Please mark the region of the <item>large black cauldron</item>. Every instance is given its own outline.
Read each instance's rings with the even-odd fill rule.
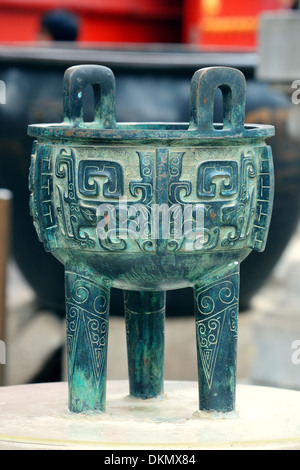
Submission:
[[[64,276],[63,267],[51,254],[45,253],[43,246],[37,239],[29,212],[28,174],[32,141],[27,135],[27,124],[37,123],[60,122],[62,118],[62,76],[67,67],[82,63],[94,63],[109,66],[117,78],[117,121],[152,121],[187,122],[189,115],[189,94],[190,78],[193,72],[202,67],[213,65],[233,66],[245,73],[247,84],[246,122],[266,123],[276,125],[276,136],[269,141],[272,146],[275,169],[275,196],[273,213],[267,246],[263,254],[252,253],[241,265],[241,279],[240,310],[248,308],[251,298],[264,283],[286,246],[298,223],[300,210],[299,190],[300,176],[300,154],[296,145],[286,133],[285,124],[290,101],[284,95],[255,80],[256,55],[252,54],[213,54],[194,52],[184,48],[175,48],[171,50],[96,50],[56,48],[23,48],[1,47],[0,52],[0,79],[6,83],[6,105],[0,106],[0,186],[12,190],[14,195],[12,245],[13,255],[21,271],[36,293],[38,306],[54,309],[58,314],[64,314]],[[185,295],[185,289],[167,293],[167,315],[188,315],[191,311],[192,295]],[[122,291],[114,291],[111,300],[111,314],[123,315],[123,302],[119,297]],[[215,121],[221,121],[222,104],[221,98],[216,100]],[[89,106],[85,114],[89,120]]]

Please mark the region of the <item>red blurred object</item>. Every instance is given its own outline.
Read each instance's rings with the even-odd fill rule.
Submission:
[[[78,15],[80,19],[80,26],[79,41],[90,43],[179,43],[191,44],[203,50],[207,49],[222,50],[234,49],[241,50],[255,49],[259,15],[264,11],[277,10],[287,7],[292,0],[251,0],[245,1],[235,0],[59,0],[0,0],[0,43],[12,42],[25,43],[37,41],[41,21],[41,17],[44,12],[56,9],[66,9]]]
[[[80,28],[79,41],[86,42],[133,42],[146,43],[150,42],[173,43],[181,43],[182,29],[182,0],[55,0],[0,0],[0,42],[31,42],[37,40],[42,14],[53,9],[66,9],[80,16]]]
[[[255,49],[257,44],[257,32],[259,21],[259,16],[262,12],[282,9],[282,0],[253,0],[249,1],[231,0],[185,0],[184,9],[183,42],[200,46],[203,50],[209,48],[216,49],[237,49],[242,50]]]

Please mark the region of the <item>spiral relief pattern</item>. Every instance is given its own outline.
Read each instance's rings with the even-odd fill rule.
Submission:
[[[141,150],[124,149],[121,153],[118,163],[106,147],[101,153],[90,152],[88,147],[69,149],[62,146],[51,159],[45,157],[41,150],[37,156],[38,163],[43,157],[45,166],[48,161],[53,160],[55,171],[43,173],[45,181],[43,188],[53,186],[53,196],[43,192],[44,202],[53,219],[52,213],[57,214],[60,230],[54,229],[59,238],[49,237],[48,243],[56,246],[62,235],[71,247],[89,250],[100,250],[124,253],[129,252],[149,251],[149,244],[143,242],[150,240],[151,224],[149,213],[151,204],[160,204],[161,192],[157,185],[161,178],[166,186],[166,196],[163,203],[171,207],[175,204],[182,209],[186,204],[203,205],[205,213],[202,236],[192,244],[184,231],[184,226],[181,227],[182,236],[178,237],[171,226],[171,234],[165,245],[166,252],[219,250],[248,247],[261,249],[265,241],[266,221],[260,217],[261,211],[268,216],[272,171],[266,146],[251,150],[232,150],[232,159],[225,158],[220,150],[211,151],[210,159],[203,161],[202,150],[155,149]],[[99,238],[97,230],[98,219],[96,213],[98,205],[111,203],[114,209],[118,203],[117,197],[127,197],[128,207],[140,204],[148,210],[146,216],[149,229],[148,234],[139,232],[139,238],[131,237],[131,233],[127,233],[130,243],[124,241],[123,234],[117,230],[107,234],[106,238]],[[166,157],[166,167],[163,171],[159,163],[159,155],[163,150]],[[139,177],[130,178],[131,172],[136,174],[136,158],[132,159],[133,153],[139,160]],[[161,250],[161,244],[155,241],[152,251]],[[127,168],[130,160],[135,161],[135,170]],[[38,211],[37,219],[41,218],[46,211]],[[191,221],[194,226],[196,221],[194,212]],[[48,207],[50,199],[54,207]],[[46,220],[47,228],[51,221]],[[34,199],[32,206],[37,203]],[[194,234],[198,230],[193,228]]]
[[[203,289],[196,292],[196,302],[199,313],[203,315],[209,315],[213,314],[222,310],[231,304],[238,299],[238,292],[237,288],[236,283],[229,279],[223,281],[214,283],[207,288]]]
[[[226,277],[220,281],[216,281],[203,288],[195,288],[196,320],[197,344],[202,369],[209,389],[213,388],[212,387],[219,357],[219,350],[224,341],[223,334],[229,346],[230,341],[235,342],[237,338],[238,310],[238,292],[239,274],[235,273]]]
[[[66,271],[66,301],[67,323],[68,371],[72,375],[77,359],[77,352],[79,345],[87,342],[87,346],[96,385],[99,386],[101,378],[105,370],[107,351],[108,329],[109,299],[109,288],[103,285],[99,285],[89,279],[72,272]],[[86,360],[89,360],[87,355]]]

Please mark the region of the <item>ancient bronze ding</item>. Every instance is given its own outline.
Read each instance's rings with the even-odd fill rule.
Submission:
[[[164,392],[164,344],[165,292],[169,290],[192,287],[194,297],[199,386],[199,410],[211,413],[235,413],[236,370],[239,299],[239,265],[252,250],[264,251],[271,216],[273,197],[273,178],[272,151],[264,141],[274,134],[274,127],[265,125],[244,124],[245,102],[245,78],[239,70],[226,67],[214,67],[198,70],[191,79],[189,123],[118,123],[115,117],[115,80],[111,70],[103,66],[86,65],[68,68],[64,77],[64,120],[61,124],[29,125],[29,135],[34,137],[30,175],[30,207],[37,233],[45,248],[64,264],[67,331],[69,409],[74,412],[106,411],[106,375],[110,290],[113,286],[123,290],[128,351],[129,389],[132,396],[145,399],[161,396]],[[94,89],[94,121],[84,122],[84,91],[89,84]],[[215,92],[219,87],[223,96],[223,122],[218,125],[213,122]]]

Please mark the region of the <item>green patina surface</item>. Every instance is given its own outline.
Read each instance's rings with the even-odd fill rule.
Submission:
[[[70,411],[79,412],[94,410],[105,411],[105,394],[110,288],[116,287],[124,291],[130,394],[145,399],[163,395],[165,294],[167,290],[191,286],[194,294],[199,381],[199,409],[230,413],[235,407],[236,367],[239,288],[239,265],[252,250],[262,251],[265,247],[272,210],[274,184],[272,153],[265,140],[274,134],[273,126],[244,125],[246,87],[244,76],[237,69],[214,67],[197,71],[191,79],[190,123],[117,123],[115,117],[115,83],[113,73],[105,67],[88,65],[69,68],[64,77],[64,122],[59,124],[31,125],[28,133],[35,138],[29,179],[31,212],[38,235],[45,248],[65,264],[69,394]],[[88,84],[93,85],[95,100],[95,120],[86,124],[83,120],[83,91]],[[213,124],[214,96],[218,87],[223,93],[224,114],[223,123]]]

